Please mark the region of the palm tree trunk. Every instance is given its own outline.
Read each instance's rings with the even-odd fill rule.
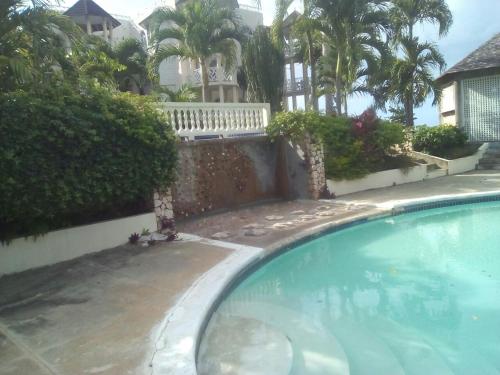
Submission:
[[[209,82],[208,69],[206,65],[206,62],[202,59],[200,59],[200,63],[202,79],[202,102],[204,103],[208,102],[209,98]]]
[[[336,69],[335,86],[336,96],[335,98],[337,113],[339,116],[342,115],[342,80],[341,78],[342,64],[341,62],[342,58],[340,50],[337,54],[337,62]]]
[[[312,107],[314,111],[319,111],[318,99],[316,93],[317,78],[316,75],[316,67],[314,62],[313,49],[313,40],[311,32],[307,32],[308,53],[308,57],[311,70],[311,81],[310,79],[311,88],[310,90]]]
[[[404,105],[405,109],[406,120],[406,124],[409,128],[414,126],[414,115],[413,100],[412,96],[408,96],[405,101]]]
[[[344,93],[344,113],[347,117],[348,115],[348,108],[347,97],[347,93]]]

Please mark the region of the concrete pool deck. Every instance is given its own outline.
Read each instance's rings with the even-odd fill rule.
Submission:
[[[145,249],[131,246],[124,246],[54,266],[0,278],[0,374],[151,374],[149,366],[155,347],[155,334],[167,315],[187,290],[210,270],[230,260],[235,250],[219,242],[191,237],[190,239]],[[500,191],[500,172],[479,171],[465,174],[349,195],[333,201],[312,201],[278,202],[200,218],[179,224],[179,229],[183,232],[271,251],[287,243],[331,225],[388,212],[384,205],[411,199],[460,194]]]

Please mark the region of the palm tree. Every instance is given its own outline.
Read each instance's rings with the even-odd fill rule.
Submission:
[[[229,70],[233,68],[236,62],[237,46],[237,41],[242,41],[243,37],[236,14],[233,9],[220,6],[218,0],[195,0],[176,10],[165,7],[157,9],[153,14],[153,29],[152,38],[154,45],[154,65],[157,71],[161,62],[172,57],[178,57],[182,59],[189,59],[198,63],[201,69],[202,83],[202,99],[204,103],[208,100],[209,77],[208,72],[208,60],[218,53],[222,58],[225,69]]]
[[[342,103],[349,94],[349,87],[353,85],[363,66],[367,68],[369,64],[384,55],[385,47],[382,41],[384,32],[388,29],[388,22],[386,10],[387,2],[383,0],[312,0],[319,11],[322,22],[321,32],[328,38],[326,53],[328,55],[335,54],[334,58],[329,60],[336,64],[330,77],[334,79],[336,109],[338,114],[342,115]]]
[[[26,1],[22,0],[3,0],[0,4],[0,84],[4,89],[11,89],[20,84],[33,83],[39,83],[48,74],[56,74],[58,70],[54,67],[63,65],[67,54],[67,48],[78,42],[83,34],[79,28],[69,18],[49,9],[49,2],[41,0]]]
[[[431,43],[420,43],[417,37],[410,39],[408,37],[401,39],[400,43],[402,52],[402,57],[396,59],[390,69],[389,73],[392,78],[388,87],[388,93],[390,98],[395,102],[403,105],[405,113],[406,126],[414,126],[414,108],[422,106],[429,94],[433,96],[433,105],[437,104],[440,96],[440,90],[433,77],[433,69],[443,70],[445,66],[444,58],[435,45]]]
[[[146,89],[149,83],[148,68],[148,53],[141,42],[133,38],[129,38],[122,41],[113,48],[113,54],[119,63],[126,68],[117,72],[116,75],[121,91],[128,91],[130,88],[130,82],[133,82],[139,91],[139,95],[145,95]]]
[[[281,110],[282,104],[284,80],[284,63],[285,63],[283,51],[277,48],[272,40],[270,29],[261,26],[257,29],[249,40],[244,46],[243,57],[243,67],[245,75],[248,97],[250,101],[259,102],[270,102],[272,113]]]
[[[445,65],[443,58],[435,45],[428,43],[420,43],[419,39],[414,36],[414,29],[417,23],[430,22],[439,26],[439,36],[445,36],[452,24],[453,18],[451,12],[445,0],[392,0],[392,6],[390,10],[390,17],[393,27],[393,41],[398,55],[402,53],[404,57],[396,59],[392,72],[397,74],[403,81],[393,80],[388,87],[393,99],[400,100],[398,104],[402,104],[406,115],[406,124],[412,127],[414,123],[414,108],[421,106],[429,94],[434,94],[434,105],[439,100],[439,91],[432,78],[431,69],[436,68],[443,69]]]
[[[441,37],[446,35],[452,25],[453,19],[452,14],[445,0],[392,0],[392,6],[390,10],[390,17],[393,27],[394,34],[396,40],[406,37],[412,40],[414,36],[414,28],[417,23],[423,23],[430,22],[439,26],[439,34]]]
[[[157,87],[154,91],[160,98],[161,101],[166,99],[170,102],[194,102],[198,100],[199,96],[195,89],[188,85],[183,85],[176,91],[172,90],[166,87]]]
[[[317,65],[319,58],[321,55],[321,35],[319,31],[321,29],[320,22],[315,16],[315,9],[312,5],[311,0],[304,0],[304,14],[300,16],[293,26],[292,31],[292,37],[299,41],[303,64],[307,64],[310,68],[311,72],[310,87],[309,91],[311,100],[305,101],[311,103],[312,109],[316,111],[319,111],[317,90],[318,86],[317,73]]]

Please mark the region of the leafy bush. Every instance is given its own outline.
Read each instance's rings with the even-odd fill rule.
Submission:
[[[39,234],[53,229],[143,212],[151,208],[153,189],[168,186],[173,180],[176,155],[174,134],[164,118],[145,98],[128,94],[116,93],[97,87],[86,87],[77,92],[72,87],[58,86],[35,93],[19,91],[0,95],[0,203],[0,241],[22,235]]]
[[[311,111],[307,112],[301,111],[294,111],[292,112],[280,112],[276,114],[266,130],[271,139],[274,139],[280,136],[284,136],[294,141],[297,141],[303,138],[304,134],[308,133],[312,136],[319,135],[331,119],[316,112]]]
[[[394,168],[401,160],[404,167],[408,167],[408,160],[394,156],[400,152],[407,140],[405,131],[402,125],[379,120],[373,111],[369,110],[358,117],[351,119],[344,117],[336,117],[321,115],[314,112],[295,112],[279,113],[275,116],[268,129],[268,133],[273,139],[281,135],[296,141],[301,139],[306,132],[323,143],[325,155],[325,172],[328,177],[339,179],[353,179],[362,177],[372,172],[383,170],[387,167]]]
[[[467,136],[462,130],[457,127],[450,125],[442,125],[434,127],[420,126],[416,128],[413,137],[413,147],[415,151],[425,152],[438,157],[446,157],[453,149],[465,147],[467,140]]]

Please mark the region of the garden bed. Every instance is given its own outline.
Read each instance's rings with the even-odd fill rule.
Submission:
[[[478,164],[480,159],[482,158],[488,147],[488,143],[475,147],[476,152],[469,156],[459,158],[451,159],[444,158],[426,154],[421,152],[413,151],[412,154],[413,157],[424,160],[429,164],[433,164],[438,165],[441,169],[446,170],[448,175],[453,175],[470,171],[475,170]]]
[[[336,196],[340,196],[368,190],[393,186],[403,184],[421,181],[425,179],[427,174],[427,166],[418,164],[415,166],[403,169],[394,169],[373,173],[361,178],[353,180],[339,180],[327,179],[327,185],[329,192]]]

